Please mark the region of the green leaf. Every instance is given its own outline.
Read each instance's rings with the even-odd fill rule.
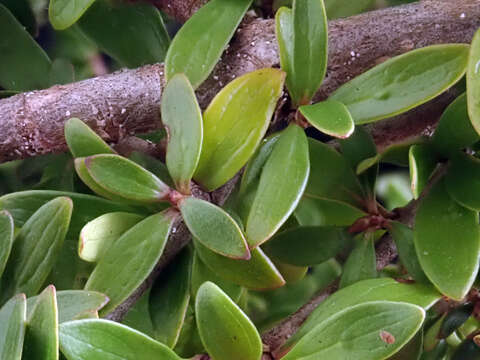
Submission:
[[[93,3],[96,0],[51,0],[49,6],[49,19],[54,29],[59,30],[63,30],[69,27],[78,21],[78,20],[84,13]]]
[[[165,68],[167,80],[170,80],[176,73],[183,73],[187,76],[194,88],[197,88],[209,75],[220,58],[222,53],[232,37],[236,29],[253,0],[212,0],[200,8],[180,29],[174,38],[166,56],[165,64]]]
[[[166,158],[166,164],[178,190],[183,193],[190,194],[190,181],[199,162],[203,139],[203,125],[201,111],[199,106],[193,89],[185,75],[181,74],[177,74],[171,78],[164,90],[162,97],[161,108],[162,121],[168,132],[168,144]]]
[[[339,138],[348,138],[354,131],[354,122],[346,106],[337,101],[331,100],[320,102],[313,105],[304,105],[298,108],[299,110],[309,123],[318,130],[326,134]]]
[[[473,339],[465,339],[455,350],[451,358],[453,360],[474,360],[480,357],[480,348]]]
[[[26,324],[26,298],[24,294],[18,294],[9,300],[0,310],[0,360],[21,360]]]
[[[306,186],[310,170],[307,138],[303,129],[293,123],[281,134],[263,168],[257,192],[249,213],[246,225],[246,235],[249,246],[253,248],[269,239],[291,215],[301,198]]]
[[[304,337],[300,341],[283,359],[288,360],[299,359],[310,360],[323,358],[328,359],[354,359],[371,360],[384,359],[394,354],[413,337],[420,328],[425,318],[425,313],[422,308],[412,304],[381,301],[376,302],[370,302],[354,306],[337,314],[320,324]]]
[[[420,329],[414,337],[395,354],[387,359],[389,360],[419,360],[421,355],[423,351],[423,331]]]
[[[78,118],[71,118],[66,122],[64,132],[65,130],[65,138],[70,151],[74,157],[85,157],[98,154],[113,154],[115,153],[91,128]]]
[[[364,160],[373,156],[377,155],[377,149],[374,141],[370,133],[363,127],[357,126],[355,130],[351,136],[347,139],[340,139],[339,141],[340,149],[342,154],[351,164],[353,169],[357,169],[358,165]]]
[[[0,0],[0,3],[4,5],[18,20],[26,29],[33,36],[37,36],[38,34],[37,22],[30,1],[26,0]]]
[[[374,0],[358,0],[354,1],[346,0],[325,0],[325,5],[327,14],[329,19],[343,18],[359,14],[373,7]]]
[[[304,197],[300,202],[295,211],[295,217],[301,226],[351,226],[357,219],[367,215],[363,211],[346,203],[339,201],[309,197]]]
[[[69,226],[73,205],[71,199],[64,197],[59,197],[47,203],[38,209],[29,219],[15,237],[11,254],[2,279],[2,297],[4,301],[17,293],[24,292],[28,296],[35,295],[41,287],[52,269],[59,254]]]
[[[473,127],[468,114],[466,92],[455,99],[447,108],[443,113],[438,123],[432,138],[432,146],[442,155],[447,156],[456,151],[472,145],[479,140],[479,136]]]
[[[444,44],[430,46],[412,51],[388,60],[364,73],[343,85],[331,95],[330,99],[339,101],[345,104],[349,110],[356,124],[363,124],[387,118],[404,112],[422,104],[439,95],[458,81],[464,75],[467,65],[469,46],[464,44]]]
[[[275,25],[276,36],[278,44],[281,68],[286,72],[288,78],[287,83],[292,83],[290,77],[294,76],[294,70],[293,66],[294,56],[294,47],[295,37],[294,33],[293,12],[290,8],[282,7],[278,9],[275,15]]]
[[[395,242],[400,260],[408,272],[416,282],[425,283],[429,284],[429,281],[422,269],[415,249],[414,240],[414,233],[409,227],[399,222],[393,221],[389,230]]]
[[[341,155],[335,150],[327,145],[311,138],[309,138],[310,175],[307,187],[305,191],[305,195],[325,199],[343,201],[355,206],[361,205],[361,198],[363,191],[358,179],[346,158]]]
[[[44,88],[49,86],[49,77],[51,62],[44,50],[39,46],[6,7],[0,4],[0,33],[9,35],[3,37],[0,47],[0,86],[7,90],[25,91]]]
[[[350,253],[344,266],[342,276],[340,282],[340,289],[359,281],[377,277],[376,262],[376,257],[374,245],[374,232],[369,232],[360,237],[361,236],[359,236],[355,239],[356,243],[351,253]]]
[[[144,203],[152,203],[165,200],[168,195],[170,188],[157,177],[153,174],[131,161],[121,156],[108,154],[101,154],[88,157],[76,159],[76,163],[83,162],[88,173],[91,177],[102,190],[129,201]]]
[[[150,314],[149,304],[149,300],[151,289],[152,288],[148,288],[145,292],[128,311],[122,320],[121,323],[138,331],[153,338],[154,338],[154,331],[152,321]]]
[[[114,212],[105,214],[91,221],[84,226],[80,234],[78,250],[79,257],[84,260],[90,262],[98,262],[121,235],[142,220],[144,217],[137,214],[121,212]]]
[[[410,181],[407,175],[403,172],[393,172],[391,173],[382,174],[378,179],[375,190],[377,194],[381,199],[387,209],[388,210],[392,210],[398,207],[405,207],[413,198],[410,185]]]
[[[472,124],[478,134],[480,134],[480,31],[477,31],[474,36],[471,45],[466,76],[467,82],[467,97],[468,113]]]
[[[178,340],[185,318],[190,299],[190,282],[192,267],[192,251],[187,248],[163,271],[160,277],[156,280],[149,297],[149,307],[154,330],[155,339],[171,348],[175,346]]]
[[[208,353],[213,360],[259,360],[262,355],[263,349],[261,339],[255,326],[243,311],[216,285],[210,282],[205,282],[198,291],[195,304],[196,318],[201,339]]]
[[[33,310],[29,316],[25,335],[23,357],[26,359],[51,360],[55,360],[59,358],[58,345],[58,315],[56,295],[56,291],[54,286],[50,284],[37,298]]]
[[[431,307],[441,296],[433,287],[421,284],[407,284],[398,282],[390,278],[380,278],[361,281],[337,291],[320,304],[310,315],[299,330],[289,339],[283,348],[284,349],[289,347],[312,330],[319,324],[338,313],[353,306],[367,302],[380,300],[411,303],[427,309]]]
[[[105,306],[109,299],[103,294],[97,292],[81,290],[68,290],[64,291],[56,291],[56,298],[58,310],[58,322],[61,323],[73,320],[82,314],[88,312],[96,312]],[[38,296],[27,298],[27,318],[30,317],[35,304],[38,300]]]
[[[126,299],[144,280],[154,268],[163,252],[172,225],[179,213],[170,210],[166,210],[146,218],[133,227],[121,236],[101,259],[90,276],[85,286],[85,290],[91,290],[98,291],[107,295],[111,301],[102,310],[102,314],[108,314]]]
[[[280,48],[285,48],[285,55],[280,58],[289,58],[285,68],[287,72],[287,87],[295,103],[299,105],[308,104],[320,86],[326,73],[327,59],[327,45],[328,41],[327,28],[327,19],[324,5],[322,0],[304,0],[293,2],[293,11],[290,16],[288,11],[281,15],[284,19],[279,19],[277,23],[280,27],[276,30],[280,45],[281,44]],[[289,20],[287,16],[293,17]],[[293,40],[293,44],[289,43]]]
[[[277,102],[282,93],[285,74],[281,70],[266,68],[246,74],[232,81],[217,94],[204,113],[204,140],[199,163],[194,176],[195,180],[201,184],[208,190],[213,190],[224,184],[236,174],[254,154],[267,130]],[[205,6],[219,1],[214,0]],[[224,2],[229,4],[233,0],[228,0]]]
[[[265,244],[264,250],[270,255],[280,261],[291,265],[302,266],[309,266],[322,263],[335,256],[345,248],[349,237],[344,229],[335,227],[306,226],[286,230],[278,234]]]
[[[184,324],[182,328],[180,336],[176,346],[174,349],[175,353],[182,357],[189,358],[193,357],[198,354],[206,352],[199,336],[194,314],[193,307],[195,306],[189,306],[187,312]]]
[[[88,319],[75,321],[67,322],[60,325],[60,349],[67,359],[72,360],[82,359],[95,360],[150,360],[154,359],[169,360],[181,360],[174,352],[164,345],[139,332],[118,323],[106,320],[98,319]]]
[[[216,205],[200,199],[192,197],[186,197],[180,201],[179,207],[186,225],[194,237],[200,242],[214,252],[233,259],[250,259],[250,254],[247,243],[241,229],[230,215]]]
[[[458,152],[452,156],[445,180],[446,188],[450,196],[461,205],[469,209],[476,211],[480,211],[480,193],[479,195],[480,183],[479,179],[480,173],[480,160],[477,158],[467,154]]]
[[[270,260],[262,251],[259,247],[251,251],[251,256],[250,260],[235,260],[217,254],[211,251],[199,242],[195,240],[195,249],[198,255],[205,264],[215,273],[227,280],[239,285],[256,290],[261,290],[274,289],[283,286],[285,282],[281,275]]]
[[[12,217],[8,211],[0,211],[0,278],[1,278],[9,257],[14,239],[14,222]]]
[[[58,85],[62,85],[71,83],[75,81],[75,72],[74,65],[69,61],[65,59],[58,58],[53,61],[50,71],[49,76],[49,81],[51,86]]]
[[[434,153],[428,145],[421,144],[417,145],[411,145],[409,152],[409,162],[411,186],[412,192],[415,199],[419,197],[427,184],[430,177],[437,164],[437,160]]]
[[[123,66],[133,68],[148,64],[160,63],[164,60],[170,41],[169,37],[160,13],[154,5],[140,2],[132,3],[121,1],[96,0],[95,2],[79,21],[82,32],[96,44],[99,48],[117,61]]]
[[[478,269],[478,255],[480,247],[480,235],[478,221],[478,213],[458,205],[447,192],[443,181],[434,186],[420,205],[415,218],[414,235],[415,246],[420,263],[425,273],[432,283],[445,295],[454,299],[459,300],[465,296],[474,282]]]

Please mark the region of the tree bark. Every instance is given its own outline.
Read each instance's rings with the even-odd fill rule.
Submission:
[[[131,134],[153,130],[161,126],[159,106],[164,85],[163,65],[155,64],[132,70],[125,70],[75,83],[20,94],[0,101],[0,162],[44,154],[66,151],[63,129],[65,121],[71,117],[78,117],[85,121],[107,141],[116,142]],[[413,49],[433,44],[469,42],[480,25],[480,2],[475,0],[437,1],[428,0],[421,2],[372,12],[345,19],[334,20],[329,23],[329,61],[326,79],[315,100],[323,99],[345,82],[386,59]],[[198,89],[197,94],[203,109],[221,88],[235,77],[260,68],[278,66],[279,62],[273,20],[251,19],[247,18],[235,35],[230,46],[225,52],[210,78]],[[431,116],[431,108],[443,109],[453,96],[444,96],[430,107],[426,106],[404,115],[376,137],[378,147],[383,147],[386,140],[396,142],[423,133],[434,126],[438,116]],[[193,12],[202,1],[187,1]],[[379,122],[373,126],[373,133],[384,124],[389,122]],[[187,3],[179,1],[172,14]],[[157,0],[167,6],[173,2]],[[387,131],[390,135],[388,139],[384,136]]]

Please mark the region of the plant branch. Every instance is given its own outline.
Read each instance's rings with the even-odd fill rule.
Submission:
[[[152,130],[161,126],[159,106],[164,85],[163,64],[154,64],[131,70],[126,70],[74,83],[16,95],[0,101],[0,162],[18,159],[43,154],[63,152],[66,148],[63,132],[64,123],[71,117],[78,117],[85,121],[108,142],[116,142],[129,135]],[[329,23],[329,65],[326,79],[315,99],[323,99],[342,84],[387,58],[424,46],[441,43],[470,42],[476,29],[480,26],[480,7],[477,0],[438,1],[426,0],[422,2],[372,12],[345,19],[334,20]],[[197,94],[203,109],[220,89],[235,77],[260,68],[279,66],[278,52],[274,32],[274,20],[249,19],[244,22],[209,79],[198,89]],[[452,99],[452,95],[435,100],[432,104],[404,115],[394,122],[386,121],[370,126],[380,149],[387,142],[397,142],[428,131],[435,123],[437,116],[422,116],[431,113],[430,107],[441,110]],[[177,2],[163,1],[167,6]],[[177,4],[195,3],[186,1]]]
[[[154,5],[168,15],[174,19],[180,22],[184,22],[194,14],[201,6],[205,4],[209,0],[128,0],[131,2],[137,2],[141,1],[148,2]]]

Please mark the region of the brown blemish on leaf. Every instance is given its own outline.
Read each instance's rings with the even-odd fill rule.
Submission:
[[[384,330],[383,330],[381,331],[380,331],[379,335],[382,341],[389,345],[395,343],[395,337],[390,333]]]

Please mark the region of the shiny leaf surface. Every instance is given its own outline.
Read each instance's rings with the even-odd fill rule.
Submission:
[[[65,138],[70,151],[74,157],[84,157],[99,154],[113,154],[114,152],[91,128],[78,118],[70,118],[65,125]]]
[[[309,123],[318,130],[328,135],[340,138],[348,138],[354,131],[354,122],[346,106],[337,101],[331,100],[320,102],[313,105],[304,105],[299,108],[299,110]]]
[[[471,44],[466,79],[467,77],[467,97],[468,113],[472,124],[478,134],[480,134],[480,31],[477,31],[475,34]]]
[[[409,152],[409,162],[411,186],[412,192],[415,199],[419,197],[427,184],[430,177],[437,164],[437,160],[433,151],[428,145],[421,144],[417,145],[411,145]]]
[[[465,207],[475,211],[480,211],[480,195],[479,191],[480,187],[480,160],[477,158],[467,154],[459,152],[452,156],[445,180],[446,188],[451,197],[460,204]]]
[[[51,0],[49,6],[49,20],[53,27],[57,30],[63,30],[69,27],[75,23],[92,4],[96,0]]]

